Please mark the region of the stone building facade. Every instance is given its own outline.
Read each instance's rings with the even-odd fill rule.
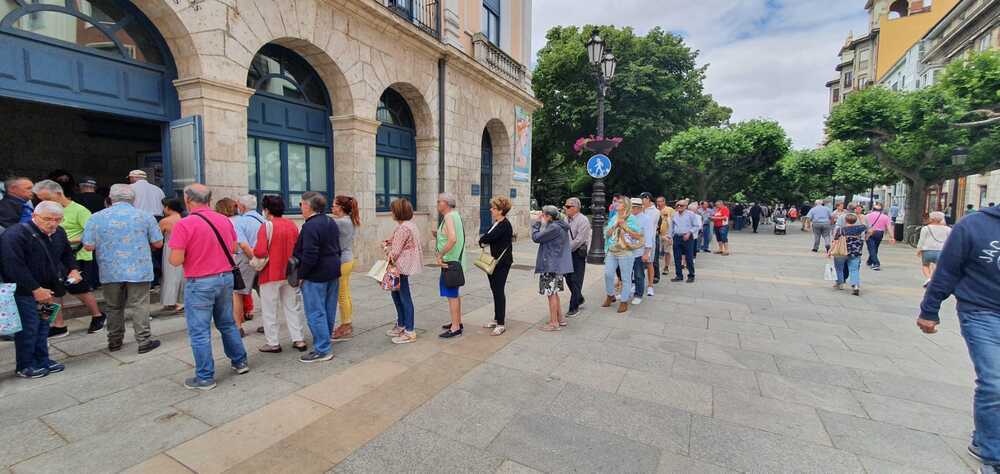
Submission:
[[[162,38],[170,64],[163,69],[169,81],[162,94],[166,119],[200,118],[203,158],[202,180],[214,189],[216,198],[245,194],[253,186],[254,172],[267,173],[269,169],[250,170],[247,151],[256,143],[248,139],[248,117],[256,91],[247,80],[256,56],[268,45],[276,45],[295,54],[316,72],[327,100],[325,131],[330,155],[326,171],[310,162],[312,176],[329,175],[329,195],[353,195],[359,201],[363,222],[354,253],[365,262],[379,254],[379,242],[392,232],[391,216],[376,204],[376,186],[386,186],[376,169],[380,100],[389,89],[403,98],[411,115],[415,153],[412,167],[418,226],[427,232],[436,224],[435,195],[442,190],[456,194],[468,236],[478,233],[484,196],[512,196],[515,206],[510,218],[523,233],[527,225],[531,182],[512,179],[517,138],[515,109],[530,115],[540,104],[532,95],[529,72],[531,0],[93,0],[94,9],[105,8],[114,22],[114,7],[131,10]],[[35,57],[62,45],[44,38],[35,45],[35,36],[52,34],[26,26],[39,15],[28,2],[8,1],[7,12],[15,28],[0,31],[0,111],[14,110],[26,102],[87,109],[89,102],[72,97],[49,100],[46,91],[36,92],[29,73],[13,72],[5,82],[5,55]],[[162,167],[178,169],[178,143],[163,147]],[[11,173],[39,176],[42,170],[11,162],[0,167]],[[61,165],[81,175],[90,174],[86,166],[75,162]],[[485,142],[491,149],[490,174],[483,175]],[[125,75],[122,101],[130,98],[128,71]],[[94,112],[117,111],[97,101]],[[283,181],[293,164],[281,161]],[[170,138],[170,125],[160,122],[165,139]],[[148,116],[136,112],[135,116],[149,124]],[[76,85],[74,90],[82,94],[88,88]],[[292,129],[292,117],[284,124]]]

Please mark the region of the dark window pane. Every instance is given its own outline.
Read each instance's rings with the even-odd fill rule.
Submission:
[[[248,186],[251,191],[257,190],[257,168],[256,143],[256,139],[250,138],[247,143],[248,143]]]

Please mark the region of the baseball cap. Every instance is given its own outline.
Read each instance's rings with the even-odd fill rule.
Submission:
[[[641,206],[644,204],[643,203],[641,198],[631,198],[630,201],[632,206]]]
[[[91,177],[83,177],[78,185],[83,186],[87,186],[96,187],[97,183],[95,179]]]
[[[129,172],[128,176],[131,177],[143,178],[143,179],[147,178],[147,174],[145,171],[137,169],[138,170],[133,170]]]
[[[648,199],[652,200],[653,198],[653,196],[648,192],[643,192],[638,196],[643,199]]]

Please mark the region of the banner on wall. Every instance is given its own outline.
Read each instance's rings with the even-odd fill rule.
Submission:
[[[530,182],[531,166],[531,149],[532,145],[531,141],[532,133],[531,115],[519,106],[515,106],[515,128],[516,134],[515,149],[515,153],[513,165],[513,180],[517,181]]]

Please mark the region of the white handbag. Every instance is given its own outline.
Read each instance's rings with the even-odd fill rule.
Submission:
[[[368,272],[367,276],[375,280],[381,284],[386,273],[388,268],[388,262],[385,260],[377,260]]]
[[[834,265],[831,263],[827,263],[825,267],[825,271],[824,278],[825,281],[837,281],[837,274]]]
[[[262,258],[259,258],[255,256],[251,256],[249,263],[252,268],[256,271],[259,272],[263,270],[269,261],[269,254],[273,230],[273,223],[270,221],[266,221],[265,224],[267,243],[267,249],[268,255]]]

